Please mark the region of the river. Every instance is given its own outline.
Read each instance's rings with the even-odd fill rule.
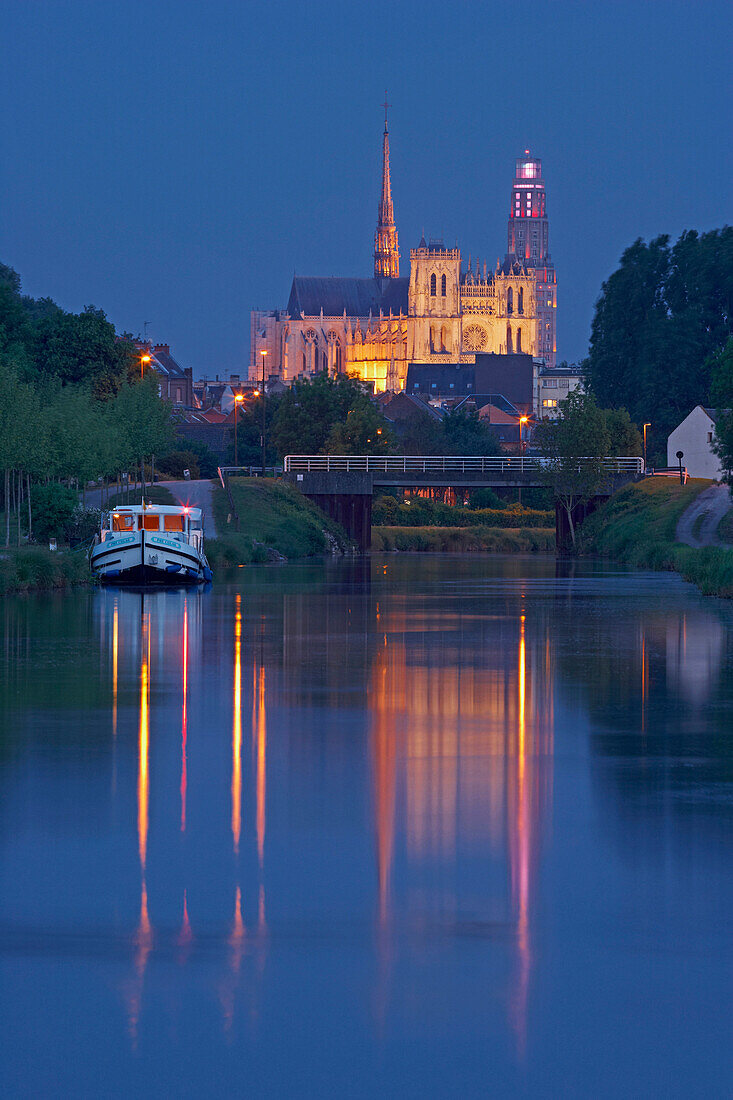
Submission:
[[[733,1089],[733,610],[672,576],[586,562],[571,567],[544,557],[375,555],[370,558],[238,569],[206,591],[148,593],[106,589],[0,601],[0,1022],[0,1087],[4,1096],[723,1096]]]

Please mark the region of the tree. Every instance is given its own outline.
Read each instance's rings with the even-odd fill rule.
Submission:
[[[643,452],[643,441],[641,433],[632,421],[628,412],[625,408],[603,410],[605,425],[610,437],[609,456],[640,456]]]
[[[547,462],[544,472],[544,480],[566,513],[573,549],[576,545],[575,509],[580,505],[588,502],[605,488],[608,478],[602,460],[610,454],[612,440],[604,412],[597,405],[592,396],[574,391],[558,405],[560,414],[557,419],[542,421],[535,430],[535,440]]]
[[[389,426],[373,404],[368,394],[359,381],[340,375],[332,380],[322,373],[308,380],[296,381],[281,398],[272,426],[272,438],[280,456],[297,453],[318,454],[332,448],[334,439],[348,440],[350,433],[344,426],[336,436],[330,436],[336,425],[345,425],[348,417],[358,411],[362,413],[362,419],[358,423],[374,427],[374,435],[368,430],[363,437],[368,453],[381,453],[381,436],[376,433],[379,427],[383,436],[387,436]],[[366,445],[366,438],[372,438],[373,442]]]
[[[711,375],[710,402],[712,407],[720,410],[733,408],[733,337],[730,337],[724,347],[710,357],[709,368]]]
[[[477,411],[466,412],[459,410],[446,413],[442,422],[442,431],[445,449],[441,453],[448,455],[488,456],[500,454],[501,448],[489,425],[480,419]]]
[[[394,436],[383,417],[370,402],[368,405],[354,408],[348,411],[346,418],[333,425],[324,445],[324,453],[337,454],[362,454],[384,455],[396,452]]]
[[[639,239],[623,253],[619,268],[603,285],[592,324],[589,354],[583,365],[587,386],[602,407],[626,407],[637,425],[651,419],[664,436],[697,404],[710,404],[711,356],[725,344],[729,336],[733,314],[733,228],[727,227],[700,235],[685,231],[673,247],[665,235],[647,243]]]

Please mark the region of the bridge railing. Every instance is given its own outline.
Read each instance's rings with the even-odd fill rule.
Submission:
[[[547,467],[550,463],[548,459],[534,456],[365,456],[327,455],[287,455],[284,460],[284,472],[358,472],[418,474],[446,473],[463,474],[502,474],[532,473]],[[643,458],[627,456],[603,459],[603,467],[609,474],[643,474]],[[595,459],[579,458],[577,463],[595,462]]]

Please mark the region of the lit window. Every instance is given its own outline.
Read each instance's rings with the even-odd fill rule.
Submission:
[[[557,399],[548,398],[543,400],[543,408],[557,408]]]

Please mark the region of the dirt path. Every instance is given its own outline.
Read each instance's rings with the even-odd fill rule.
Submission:
[[[213,485],[211,480],[203,480],[179,481],[160,481],[155,484],[167,488],[180,504],[201,508],[203,512],[206,537],[210,539],[217,538],[217,533],[213,508]]]
[[[717,528],[722,518],[733,506],[729,485],[713,485],[699,495],[683,514],[677,524],[676,533],[676,540],[694,548],[713,545],[723,545],[717,534]],[[701,515],[703,518],[696,528],[696,522]]]

